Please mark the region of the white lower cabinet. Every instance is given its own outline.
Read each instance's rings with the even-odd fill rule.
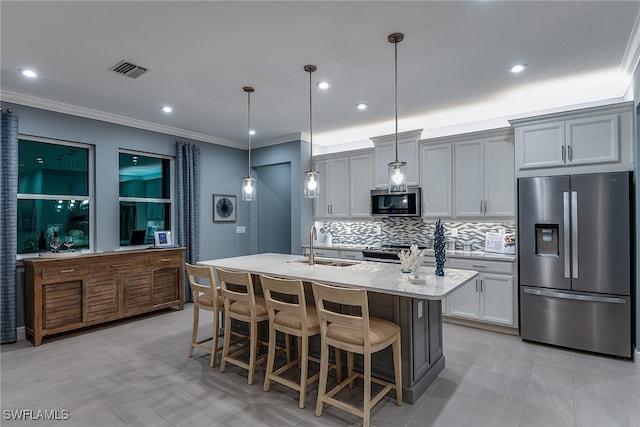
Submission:
[[[513,262],[491,261],[480,261],[468,259],[450,259],[449,268],[474,270],[479,272],[477,279],[460,288],[448,297],[446,302],[447,310],[446,315],[515,327],[517,323],[516,309],[517,305],[514,281]]]

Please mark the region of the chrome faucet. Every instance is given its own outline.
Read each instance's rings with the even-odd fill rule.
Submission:
[[[316,225],[313,225],[310,230],[310,242],[309,265],[314,265],[315,262],[314,257],[314,251],[313,244],[314,238],[317,239],[317,230],[315,226]]]

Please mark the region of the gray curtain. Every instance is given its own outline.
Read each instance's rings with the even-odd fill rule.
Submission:
[[[200,186],[200,149],[194,145],[177,141],[176,158],[177,189],[178,233],[178,244],[186,248],[185,261],[191,264],[196,264],[199,260]],[[185,276],[184,285],[185,302],[192,302],[192,297],[188,281]]]
[[[1,110],[0,161],[0,228],[4,235],[0,237],[0,327],[1,335],[0,340],[1,344],[16,342],[17,338],[16,329],[16,267],[17,245],[17,200],[18,178],[18,117],[10,112],[12,110]]]

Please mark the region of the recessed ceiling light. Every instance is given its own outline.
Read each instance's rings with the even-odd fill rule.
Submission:
[[[516,64],[509,68],[509,71],[513,73],[519,73],[523,71],[527,66],[527,64],[525,63],[519,63],[521,64]]]
[[[368,108],[368,104],[364,103],[359,103],[355,105],[358,110],[364,110]]]
[[[324,81],[317,83],[317,87],[320,89],[325,90],[329,88],[329,83],[325,81]]]
[[[37,77],[37,73],[34,71],[30,69],[22,69],[22,68],[18,70],[25,76],[31,78],[33,78]]]
[[[254,130],[249,130],[249,134],[251,135],[255,135],[256,133],[256,131]]]
[[[163,106],[162,109],[163,112],[167,113],[171,113],[173,111],[172,108],[173,107],[167,106]]]

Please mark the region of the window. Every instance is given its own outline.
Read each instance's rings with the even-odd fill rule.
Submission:
[[[93,146],[89,145],[28,136],[20,136],[18,148],[18,217],[17,221],[18,231],[18,254],[26,254],[50,251],[49,243],[56,233],[62,242],[67,237],[73,237],[72,249],[89,249],[91,245],[90,233],[93,216],[91,206],[93,198],[93,185],[90,177],[93,176]]]
[[[154,243],[154,232],[161,230],[170,230],[172,205],[170,190],[171,186],[171,158],[138,153],[122,150],[119,155],[120,246],[132,246]]]

